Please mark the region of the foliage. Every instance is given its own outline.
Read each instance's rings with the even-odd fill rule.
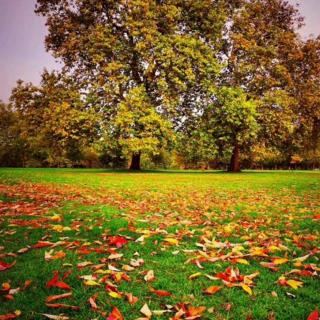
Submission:
[[[115,138],[119,139],[119,143],[125,153],[130,154],[147,153],[151,155],[157,155],[162,148],[166,149],[173,139],[173,134],[170,122],[162,118],[155,110],[143,87],[137,87],[132,89],[119,105],[114,121],[114,126]]]

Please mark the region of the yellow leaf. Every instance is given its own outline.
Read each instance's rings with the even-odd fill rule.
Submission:
[[[288,262],[288,259],[286,258],[277,258],[273,260],[273,263],[277,265],[279,265],[284,264]]]
[[[119,293],[112,291],[107,293],[113,298],[117,298],[117,299],[121,298],[121,295]]]
[[[246,259],[240,258],[239,258],[235,260],[236,262],[242,264],[249,265],[249,263]]]
[[[173,238],[165,238],[164,241],[172,245],[178,245],[179,243],[179,242],[177,239]]]
[[[250,287],[245,284],[241,284],[242,289],[248,293],[250,295],[252,295],[252,291]]]
[[[294,289],[298,289],[298,288],[303,286],[303,282],[294,280],[289,279],[291,280],[287,280],[286,283],[291,287]]]
[[[198,273],[195,273],[189,276],[190,281],[191,280],[199,277],[203,274],[200,272],[196,272]]]
[[[84,281],[84,284],[88,286],[100,286],[100,284],[93,280],[86,280],[88,281]]]

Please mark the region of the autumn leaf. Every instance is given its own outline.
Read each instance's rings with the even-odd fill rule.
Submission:
[[[85,280],[84,283],[86,286],[100,286],[100,284],[99,283],[95,281],[90,279],[91,280]]]
[[[188,317],[199,316],[200,316],[205,312],[206,308],[207,307],[201,306],[197,307],[189,306],[187,311],[186,314]]]
[[[59,315],[43,314],[42,315],[49,319],[56,320],[68,320],[71,319],[67,316]]]
[[[14,263],[9,264],[2,261],[0,261],[0,271],[4,271],[11,268],[12,267],[16,264],[16,261],[12,262]]]
[[[212,286],[208,287],[209,288],[203,290],[203,294],[204,293],[208,295],[212,295],[216,293],[221,290],[222,287],[220,286]]]
[[[273,259],[273,263],[276,265],[279,265],[287,263],[289,260],[285,258],[275,258],[277,259]]]
[[[317,309],[312,312],[311,313],[308,317],[307,320],[319,320],[319,313]]]
[[[66,293],[58,295],[53,295],[49,296],[46,298],[46,302],[49,303],[53,301],[61,299],[68,298],[72,296],[72,293],[70,292],[68,293]]]
[[[60,309],[58,308],[73,310],[80,310],[80,307],[79,306],[75,306],[64,304],[58,304],[46,303],[46,306],[50,308],[55,308]]]
[[[250,287],[247,285],[243,283],[241,285],[242,289],[248,293],[250,295],[252,295],[252,291]]]
[[[128,293],[127,295],[126,293],[126,297],[128,301],[131,305],[135,304],[138,300],[138,298],[134,296],[133,295],[132,293]]]
[[[173,295],[169,292],[164,290],[158,290],[151,288],[150,287],[150,291],[155,294],[159,296],[164,297],[170,296]]]
[[[151,318],[152,314],[152,313],[147,304],[145,303],[141,309],[140,308],[140,312],[148,318]]]
[[[286,283],[291,287],[296,290],[297,288],[298,290],[298,288],[303,286],[303,282],[294,280],[289,279],[291,280],[287,280]]]
[[[35,248],[40,248],[38,249],[46,247],[50,247],[55,243],[53,243],[46,241],[39,241],[32,247]]]
[[[202,274],[201,272],[196,272],[198,273],[195,273],[191,275],[188,277],[190,280],[200,277]]]
[[[117,307],[114,307],[112,311],[107,318],[107,320],[124,320],[124,319],[120,311]]]
[[[129,242],[128,241],[127,239],[121,236],[110,236],[108,240],[109,240],[109,245],[114,245],[118,248],[120,248],[125,245],[125,244]]]
[[[52,279],[48,281],[46,287],[48,288],[52,287],[56,287],[60,288],[64,290],[71,290],[71,287],[67,284],[65,282],[61,281],[58,280],[59,276],[59,275],[58,271],[54,271],[54,275]]]
[[[155,278],[154,272],[153,270],[149,270],[146,274],[144,278],[144,279],[146,282],[150,282],[156,279]]]
[[[164,239],[165,242],[170,245],[178,245],[179,243],[179,241],[177,239],[168,237]]]
[[[0,320],[6,320],[15,319],[21,315],[21,311],[20,310],[16,310],[15,312],[10,314],[0,315]]]

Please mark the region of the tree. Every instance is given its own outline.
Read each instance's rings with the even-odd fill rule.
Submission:
[[[37,0],[36,12],[46,18],[49,32],[46,41],[47,49],[53,52],[56,58],[61,58],[66,68],[91,95],[98,106],[106,122],[112,123],[118,113],[117,109],[131,92],[134,88],[143,87],[143,95],[148,95],[148,101],[160,118],[170,120],[177,126],[185,115],[195,111],[200,97],[206,97],[208,87],[213,86],[220,66],[216,53],[218,49],[221,34],[225,24],[228,1],[196,0],[176,1],[136,0],[132,1],[100,0],[93,1],[79,0],[63,1]],[[136,161],[139,157],[133,152]],[[191,100],[189,92],[193,93]],[[105,128],[112,128],[111,124]]]
[[[293,140],[291,144],[292,148],[290,156],[292,156],[296,153],[300,153],[304,159],[306,158],[315,165],[320,162],[319,154],[320,150],[320,76],[320,37],[313,39],[309,39],[305,42],[301,41],[300,46],[300,52],[295,56],[295,60],[290,65],[294,80],[294,85],[292,92],[297,101],[295,113],[297,118]]]
[[[19,116],[10,108],[10,106],[0,101],[0,166],[24,166],[24,165],[28,151],[25,141],[20,136]]]
[[[255,101],[248,99],[248,96],[239,88],[234,88],[222,87],[217,91],[214,102],[210,106],[204,115],[208,126],[206,130],[213,138],[218,149],[224,153],[231,149],[232,149],[232,155],[229,168],[229,171],[234,172],[240,172],[240,149],[250,146],[256,137],[258,129],[257,116],[257,105]]]
[[[80,160],[81,148],[91,142],[97,136],[98,120],[97,116],[82,97],[80,92],[71,79],[55,72],[49,73],[45,71],[42,76],[41,86],[37,87],[29,83],[25,84],[19,80],[17,85],[13,90],[10,99],[11,105],[20,119],[20,134],[33,152],[33,157],[37,160],[50,166],[63,166],[73,161]]]
[[[294,109],[296,104],[291,93],[291,89],[294,85],[293,78],[290,72],[289,62],[293,61],[299,52],[299,39],[295,29],[302,25],[303,20],[296,9],[286,1],[280,0],[245,0],[238,10],[231,11],[230,26],[225,38],[224,55],[227,66],[224,70],[221,80],[225,85],[232,87],[240,87],[247,93],[249,98],[259,101],[257,108],[257,119],[259,126],[258,136],[260,141],[264,140],[269,145],[278,144],[285,141],[292,132],[295,119]],[[237,158],[238,148],[235,144],[232,159]]]
[[[118,108],[114,123],[115,129],[115,137],[119,139],[120,144],[126,152],[133,155],[130,167],[131,170],[140,170],[140,162],[141,154],[145,152],[153,156],[159,154],[160,148],[165,148],[172,142],[174,134],[171,127],[171,123],[167,120],[162,118],[155,110],[143,86],[140,86],[132,89],[121,103]]]

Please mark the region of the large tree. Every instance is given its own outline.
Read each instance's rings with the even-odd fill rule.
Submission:
[[[135,0],[131,1],[105,0],[88,1],[84,0],[38,0],[36,12],[46,18],[49,32],[46,41],[47,49],[63,61],[66,69],[86,88],[87,92],[93,92],[94,102],[98,104],[107,122],[113,122],[122,103],[134,88],[143,87],[141,94],[146,95],[155,112],[161,117],[173,121],[175,126],[179,125],[182,119],[195,110],[199,100],[205,101],[208,87],[216,85],[216,77],[220,68],[217,55],[221,41],[221,35],[225,24],[230,2],[221,0],[217,1],[207,0]]]

